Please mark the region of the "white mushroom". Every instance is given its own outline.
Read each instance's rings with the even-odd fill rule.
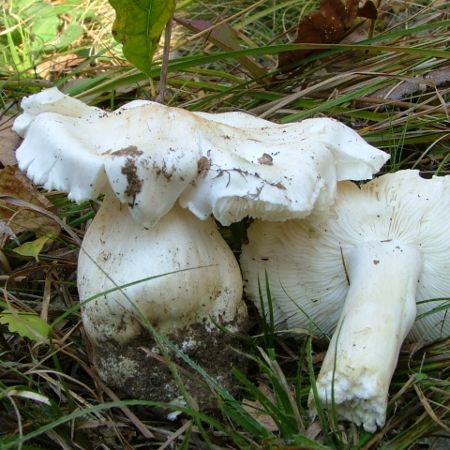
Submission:
[[[211,213],[223,224],[229,224],[246,216],[283,219],[303,217],[315,210],[325,211],[333,200],[337,180],[369,178],[386,161],[387,155],[369,145],[352,130],[331,119],[313,119],[301,123],[279,126],[243,113],[210,114],[190,112],[145,101],[132,102],[110,113],[84,105],[53,88],[25,99],[23,103],[24,113],[16,120],[15,129],[25,138],[17,152],[18,164],[33,180],[46,188],[64,190],[73,201],[95,198],[102,192],[107,193],[100,210],[87,232],[79,257],[78,284],[81,299],[85,300],[105,291],[109,292],[85,304],[82,310],[83,323],[97,350],[97,365],[104,378],[135,396],[150,398],[156,381],[136,380],[127,374],[144,370],[152,374],[153,360],[137,348],[148,345],[144,330],[135,313],[136,307],[156,329],[190,350],[195,359],[210,363],[209,367],[218,374],[227,369],[233,357],[218,340],[213,322],[228,324],[234,330],[244,328],[246,310],[241,298],[242,283],[236,261],[217,231],[211,218]],[[176,274],[149,280],[112,292],[115,286],[125,285],[141,279],[181,270]]]
[[[83,305],[82,317],[84,326],[96,349],[96,367],[104,380],[134,397],[171,401],[180,394],[165,372],[151,355],[159,352],[150,333],[146,332],[139,316],[143,316],[153,327],[176,344],[195,360],[203,365],[212,376],[219,376],[230,390],[233,385],[230,366],[245,367],[231,347],[239,343],[216,329],[215,323],[226,326],[231,333],[246,330],[247,310],[242,298],[242,281],[236,259],[221,236],[212,218],[202,221],[176,204],[154,227],[146,228],[131,217],[127,205],[121,204],[110,191],[84,237],[78,263],[78,287],[80,299],[86,299],[103,292],[107,293]],[[186,386],[201,405],[208,405],[208,399],[202,400],[204,393],[198,380],[183,377]],[[122,286],[137,280],[145,280],[116,291],[115,286]]]
[[[258,275],[263,281],[264,271],[268,272],[276,325],[280,328],[311,327],[314,332],[326,334],[334,332],[316,384],[321,402],[334,405],[339,416],[364,426],[369,432],[384,424],[389,385],[396,365],[401,345],[408,334],[410,340],[430,340],[450,335],[450,321],[447,312],[448,301],[441,299],[450,297],[450,260],[448,224],[450,220],[450,177],[421,178],[417,171],[401,171],[380,177],[360,187],[350,182],[339,183],[336,203],[325,221],[304,220],[281,223],[257,222],[249,229],[249,245],[244,248],[241,261],[247,292],[258,307]]]

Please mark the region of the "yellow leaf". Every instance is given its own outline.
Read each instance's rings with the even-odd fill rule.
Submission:
[[[13,251],[23,256],[28,256],[34,257],[38,262],[38,256],[41,251],[46,243],[50,238],[49,236],[41,236],[33,241],[27,242],[14,249]]]

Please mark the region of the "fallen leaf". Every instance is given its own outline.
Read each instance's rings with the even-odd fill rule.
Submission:
[[[255,401],[244,399],[242,403],[243,408],[256,420],[268,430],[274,432],[278,431],[278,427],[276,423],[272,417],[266,412],[259,401]],[[275,402],[273,394],[269,387],[263,383],[258,384],[258,388],[266,397]]]
[[[50,218],[38,212],[11,204],[4,198],[11,197],[35,205],[47,210],[54,210],[53,205],[40,193],[36,189],[23,173],[15,166],[10,166],[0,169],[0,220],[16,235],[24,231],[30,231],[34,232],[39,236],[55,236],[59,234],[60,228],[58,224]]]
[[[450,84],[450,67],[429,71],[425,76],[419,76],[402,81],[393,87],[391,86],[382,89],[374,93],[371,97],[387,100],[402,101],[423,94],[427,91],[432,91],[437,88],[442,89],[447,88]]]
[[[15,241],[18,243],[17,237],[11,229],[6,223],[5,221],[0,221],[0,248],[2,247],[5,240],[10,239]]]
[[[300,20],[297,30],[297,36],[292,43],[312,43],[327,44],[336,43],[340,41],[352,27],[356,18],[361,17],[368,18],[374,20],[377,16],[377,9],[371,0],[367,0],[361,8],[359,6],[359,0],[321,0],[319,8]],[[300,60],[306,56],[317,50],[308,49],[283,52],[279,54],[279,68],[284,68]]]
[[[309,438],[315,440],[317,439],[322,431],[322,426],[319,420],[313,420],[315,421],[311,422],[306,431],[305,435]]]
[[[258,422],[265,428],[270,431],[274,432],[278,431],[278,427],[272,417],[263,410],[261,404],[257,401],[246,400],[243,403],[243,408]]]
[[[40,75],[43,79],[54,80],[61,76],[61,74],[67,73],[79,66],[86,61],[86,58],[78,56],[75,54],[64,54],[62,55],[56,55],[50,59],[44,61],[36,66],[36,73]]]
[[[23,256],[32,257],[37,261],[39,261],[38,256],[50,238],[49,236],[42,236],[34,240],[27,242],[13,249],[14,252]]]
[[[13,333],[18,333],[20,336],[25,337],[37,342],[47,342],[51,329],[50,325],[39,317],[41,316],[34,313],[25,313],[11,308],[0,313],[0,324],[7,325],[10,332]]]
[[[15,149],[19,146],[21,138],[9,127],[7,127],[0,129],[0,162],[4,167],[9,166],[16,165],[17,163],[15,156]]]

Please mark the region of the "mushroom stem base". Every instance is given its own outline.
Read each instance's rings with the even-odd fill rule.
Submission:
[[[384,426],[389,385],[396,366],[401,345],[414,323],[416,312],[415,296],[417,284],[422,267],[422,255],[415,247],[392,241],[368,242],[345,255],[345,262],[350,281],[350,285],[343,310],[332,338],[317,381],[317,388],[320,401],[333,406],[339,416],[363,426],[368,431],[374,432],[378,426]]]
[[[139,336],[124,346],[112,341],[94,343],[95,355],[94,363],[102,379],[110,386],[117,389],[127,397],[162,402],[183,401],[182,393],[174,380],[161,351],[151,333],[143,330]],[[165,336],[170,341],[221,385],[231,392],[236,391],[236,383],[231,373],[231,368],[236,367],[245,373],[247,364],[235,349],[243,346],[236,337],[202,324],[195,324]],[[214,397],[202,375],[169,351],[170,359],[176,366],[179,375],[185,388],[201,409],[211,410],[217,407]],[[228,324],[234,329],[245,331],[246,323]]]

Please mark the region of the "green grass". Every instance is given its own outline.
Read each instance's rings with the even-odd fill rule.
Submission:
[[[76,285],[76,265],[79,243],[98,208],[98,201],[74,205],[59,193],[45,193],[63,226],[60,236],[43,250],[38,261],[14,254],[15,240],[0,238],[0,273],[2,309],[8,304],[20,312],[37,313],[52,325],[51,341],[35,342],[0,327],[0,449],[142,448],[219,449],[431,449],[434,441],[450,437],[450,337],[439,342],[404,344],[391,386],[386,426],[372,435],[352,424],[336,422],[332,414],[319,408],[318,418],[308,416],[307,399],[318,373],[327,345],[306,335],[293,336],[278,332],[257,320],[245,340],[251,370],[245,374],[235,370],[236,383],[241,386],[240,395],[232,395],[163,337],[158,337],[173,375],[183,387],[169,355],[177,355],[188,366],[199,372],[218,400],[221,409],[214,416],[187,405],[182,416],[172,422],[153,414],[154,405],[171,411],[174,406],[135,400],[123,400],[103,383],[91,365],[92,353],[81,325]],[[391,153],[391,159],[382,172],[418,168],[424,176],[450,174],[450,141],[448,104],[450,84],[450,15],[446,3],[437,0],[412,3],[401,1],[381,2],[382,13],[372,36],[363,33],[362,41],[331,45],[301,61],[294,74],[279,74],[276,69],[276,54],[287,47],[299,17],[319,3],[300,0],[250,2],[187,1],[178,2],[177,17],[224,22],[238,30],[240,49],[223,49],[209,41],[207,34],[196,35],[175,23],[165,103],[193,110],[217,111],[244,110],[283,124],[310,117],[333,116],[358,130],[369,142]],[[156,57],[151,80],[128,65],[110,33],[114,13],[104,0],[71,1],[7,0],[0,11],[0,132],[9,127],[22,97],[53,85],[93,105],[113,109],[134,98],[150,98],[158,88],[161,52]],[[237,252],[244,236],[242,227],[222,230]],[[399,97],[395,89],[404,81],[421,82]],[[266,75],[258,77],[242,56],[250,58]],[[16,237],[21,242],[34,239],[34,234],[26,231]]]

